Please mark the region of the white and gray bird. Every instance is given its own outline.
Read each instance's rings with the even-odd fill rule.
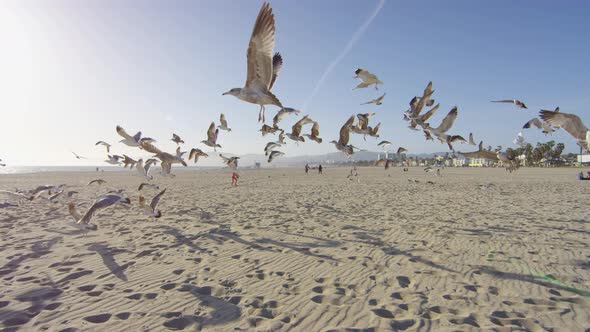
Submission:
[[[361,105],[374,104],[378,105],[382,105],[382,101],[384,98],[386,94],[385,92],[384,94],[379,97],[367,102],[361,104]]]
[[[273,149],[278,148],[282,146],[283,145],[277,142],[268,142],[264,149],[265,153],[265,156],[268,156]]]
[[[140,147],[141,132],[137,132],[134,136],[129,135],[121,126],[117,125],[116,128],[117,133],[122,137],[123,137],[123,140],[120,140],[120,142],[128,146],[135,147]]]
[[[359,79],[361,81],[353,90],[361,88],[365,88],[374,84],[375,85],[375,89],[378,90],[378,84],[383,84],[383,82],[379,80],[375,74],[373,74],[366,70],[359,68],[355,70],[355,75],[353,78]]]
[[[230,132],[231,132],[231,128],[228,127],[228,124],[224,114],[222,112],[220,115],[220,124],[218,127],[219,129],[224,130]]]
[[[215,152],[217,147],[221,148],[221,145],[217,144],[219,129],[217,129],[214,122],[211,122],[207,132],[207,140],[204,140],[200,142],[215,149],[214,150]]]
[[[273,128],[278,129],[279,129],[278,124],[278,123],[288,115],[296,115],[300,114],[301,111],[291,108],[283,108],[277,112],[273,119]]]
[[[76,223],[83,228],[88,229],[96,229],[96,227],[91,224],[91,220],[98,210],[106,208],[119,203],[126,204],[130,204],[130,199],[117,194],[107,194],[109,195],[104,195],[95,200],[91,207],[78,219]]]
[[[161,189],[156,185],[155,184],[143,182],[143,183],[140,184],[138,188],[138,191],[140,191],[144,188],[147,187],[151,187],[157,190]]]
[[[470,133],[469,136],[469,143],[470,145],[474,145],[475,146],[476,144],[474,140],[473,133]]]
[[[150,216],[154,218],[160,218],[162,215],[161,210],[157,209],[157,207],[161,199],[161,198],[166,191],[166,188],[153,197],[149,206],[145,204],[145,197],[142,195],[139,196],[139,202],[140,208],[142,208],[144,214]]]
[[[275,24],[274,15],[270,6],[268,3],[264,3],[258,14],[251,36],[247,51],[247,76],[244,88],[234,88],[222,94],[225,95],[232,95],[241,100],[251,103],[260,105],[259,117],[259,121],[264,122],[264,115],[265,105],[275,105],[283,109],[282,103],[271,91],[275,81],[282,66],[282,57],[278,52],[273,56],[273,52],[275,44]]]
[[[524,124],[522,128],[525,129],[531,128],[531,126],[534,126],[542,130],[542,132],[546,135],[550,134],[556,130],[551,126],[545,122],[540,120],[539,118],[535,117]]]
[[[88,158],[79,155],[72,151],[72,153],[75,157],[75,158],[79,160],[83,159],[87,159]]]
[[[384,140],[377,144],[377,146],[381,146],[382,147],[384,151],[388,148],[387,147],[391,145],[392,143],[389,141]]]
[[[286,155],[283,152],[279,151],[271,151],[271,152],[268,159],[268,163],[270,163],[276,158],[280,156]]]
[[[553,127],[557,127],[563,129],[574,138],[577,140],[578,145],[590,153],[590,131],[576,114],[563,113],[554,111],[544,111],[540,111],[540,117],[544,122]]]
[[[442,121],[440,125],[436,128],[432,128],[429,123],[425,123],[424,133],[428,136],[434,135],[444,144],[447,140],[446,133],[452,126],[458,114],[458,110],[455,105],[449,112]]]
[[[156,159],[148,159],[144,166],[144,162],[142,158],[137,161],[136,167],[138,174],[142,177],[146,179],[151,180],[153,179],[153,177],[150,173],[151,167],[157,162]]]
[[[522,132],[519,132],[517,136],[513,141],[513,144],[520,146],[522,148],[526,147],[527,143],[524,138]]]
[[[241,158],[236,156],[232,157],[226,157],[221,154],[218,155],[223,159],[223,160],[226,165],[231,169],[237,169],[238,165],[238,159],[240,159]]]
[[[119,161],[124,158],[124,157],[117,155],[107,155],[108,160],[105,160],[105,162],[113,165],[119,165],[123,162]]]
[[[137,161],[130,157],[124,154],[123,155],[123,160],[124,168],[126,168],[129,166],[131,170],[134,167],[137,162]]]
[[[329,143],[333,143],[338,150],[346,154],[349,159],[354,153],[355,146],[348,144],[350,136],[350,131],[355,119],[353,114],[345,123],[340,130],[339,141],[334,140]]]
[[[307,124],[315,122],[307,115],[306,115],[298,121],[292,126],[292,132],[286,134],[290,139],[295,141],[298,142],[303,142],[305,141],[301,134],[302,127]]]
[[[508,99],[504,100],[499,100],[493,101],[491,102],[498,103],[510,103],[514,104],[517,108],[523,109],[527,109],[527,107],[524,103],[519,100],[515,99]]]
[[[177,145],[186,143],[181,139],[180,136],[174,133],[172,134],[173,136],[171,140],[177,144]]]
[[[110,149],[111,145],[108,143],[104,141],[97,141],[99,142],[95,143],[95,146],[100,145],[102,145],[106,147],[107,153],[110,153]]]
[[[312,140],[318,143],[322,143],[323,139],[319,137],[319,125],[317,121],[314,121],[311,129],[311,133],[309,134],[304,134],[303,136],[307,137]]]
[[[87,185],[88,186],[89,186],[95,183],[99,185],[99,186],[107,182],[108,181],[106,181],[102,179],[96,179],[89,181]]]
[[[194,163],[197,163],[199,157],[208,157],[208,154],[197,148],[192,148],[189,154],[189,160],[193,160],[194,158]]]

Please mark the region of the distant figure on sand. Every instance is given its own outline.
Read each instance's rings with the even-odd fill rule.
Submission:
[[[323,169],[321,163],[318,168],[318,173],[321,174],[322,174]]]
[[[237,186],[238,178],[239,180],[239,175],[235,172],[233,172],[232,175],[232,180],[231,185],[233,186]]]
[[[307,174],[309,170],[309,166],[307,163],[305,166],[305,173]]]

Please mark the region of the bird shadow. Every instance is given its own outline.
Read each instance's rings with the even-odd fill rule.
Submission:
[[[413,254],[410,252],[414,250],[408,250],[404,251],[394,247],[382,247],[381,249],[385,254],[392,255],[403,255],[409,258],[411,262],[416,262],[424,264],[428,266],[449,272],[458,273],[458,271],[448,268],[442,265],[421,257]]]
[[[114,255],[125,252],[130,252],[127,250],[115,248],[112,248],[102,244],[95,243],[88,246],[86,250],[97,252],[100,256],[103,262],[110,272],[104,275],[99,276],[98,279],[103,278],[111,274],[124,281],[128,281],[128,279],[124,272],[128,267],[135,264],[135,262],[130,262],[120,265],[115,261]]]
[[[547,275],[540,275],[524,274],[508,272],[501,271],[489,266],[482,265],[473,267],[482,272],[502,279],[506,279],[527,282],[549,288],[553,288],[566,291],[572,292],[581,296],[590,297],[590,291],[586,290],[579,289],[575,287],[563,284],[556,279],[551,276]]]
[[[184,292],[189,292],[200,301],[202,305],[209,307],[213,309],[209,314],[209,317],[199,316],[191,316],[197,326],[196,325],[196,330],[200,330],[207,326],[211,326],[218,325],[237,320],[241,317],[241,309],[236,305],[226,301],[218,297],[212,295],[212,287],[207,286],[203,287],[193,286],[195,285],[185,284],[178,290]]]

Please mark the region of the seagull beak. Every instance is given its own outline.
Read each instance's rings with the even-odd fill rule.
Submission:
[[[222,93],[222,96],[225,95],[229,94],[230,92],[229,91],[227,92]]]

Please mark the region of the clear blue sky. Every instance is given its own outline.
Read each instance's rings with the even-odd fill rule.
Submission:
[[[375,121],[382,121],[381,137],[416,153],[445,151],[447,146],[425,140],[422,133],[409,130],[402,118],[410,100],[432,80],[441,108],[430,122],[436,125],[455,104],[460,113],[450,133],[467,136],[470,131],[487,145],[508,147],[524,122],[537,115],[539,109],[560,107],[563,112],[577,113],[590,126],[588,69],[590,3],[582,1],[398,1],[388,0],[366,30],[328,76],[311,100],[312,92],[327,67],[340,56],[353,35],[376,9],[380,1],[280,1],[270,1],[276,18],[276,50],[284,54],[284,67],[273,91],[286,106],[300,108],[308,101],[303,112],[319,122],[324,143],[289,144],[283,151],[292,156],[337,151],[328,141],[337,138],[340,126],[353,113],[376,111]],[[0,158],[14,165],[100,164],[105,151],[93,145],[98,139],[114,143],[114,152],[140,157],[142,153],[119,145],[115,125],[120,124],[130,132],[140,131],[161,141],[159,146],[168,151],[176,147],[170,140],[173,131],[186,140],[185,148],[196,147],[209,151],[202,143],[209,123],[225,113],[233,132],[221,134],[222,153],[260,153],[272,136],[261,137],[257,121],[258,107],[220,94],[245,82],[246,50],[252,27],[263,1],[100,1],[17,1],[0,3],[0,77],[1,99]],[[378,92],[372,88],[350,91],[357,83],[352,77],[357,66],[375,72],[385,84]],[[532,142],[551,139],[566,143],[566,151],[577,151],[575,141],[561,131],[546,139],[538,130],[525,130],[525,137]],[[529,105],[529,111],[516,110],[512,105],[494,104],[489,100],[517,98]],[[353,144],[376,152],[378,140],[354,136]],[[358,105],[384,92],[388,92],[382,107]],[[87,163],[73,160],[70,150],[91,158]],[[268,120],[275,114],[276,107],[267,107]],[[290,118],[281,124],[289,129],[296,118]]]

